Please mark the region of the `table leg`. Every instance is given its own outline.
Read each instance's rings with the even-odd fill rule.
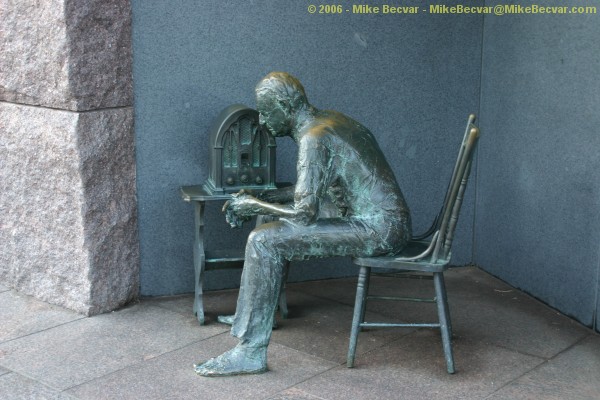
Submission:
[[[203,284],[205,265],[204,232],[204,211],[205,205],[203,201],[195,201],[195,230],[194,253],[195,290],[195,294],[193,306],[194,315],[196,315],[200,325],[204,325],[205,320],[203,302]]]

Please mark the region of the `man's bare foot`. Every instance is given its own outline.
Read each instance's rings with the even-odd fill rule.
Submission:
[[[267,371],[267,361],[266,363],[267,350],[267,346],[256,347],[252,347],[246,344],[238,344],[237,346],[217,357],[211,359],[200,365],[194,365],[195,371],[199,375],[207,377],[214,377],[247,374],[257,374]]]

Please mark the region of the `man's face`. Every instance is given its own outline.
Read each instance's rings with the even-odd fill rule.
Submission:
[[[273,97],[267,94],[264,94],[257,96],[257,107],[259,114],[259,123],[268,129],[272,135],[276,137],[287,136],[290,132],[290,126],[289,128],[290,121],[282,105]]]

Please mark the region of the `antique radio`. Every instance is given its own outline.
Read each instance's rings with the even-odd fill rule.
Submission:
[[[224,194],[237,192],[243,188],[250,189],[270,189],[275,188],[275,169],[276,145],[275,138],[259,125],[259,115],[257,111],[240,104],[236,104],[228,107],[222,111],[214,122],[210,132],[210,165],[209,177],[203,187],[211,194]]]

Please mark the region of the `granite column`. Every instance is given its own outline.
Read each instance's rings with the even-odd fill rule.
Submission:
[[[63,306],[87,315],[110,311],[136,298],[139,291],[139,252],[136,197],[131,45],[131,12],[128,0],[0,0],[2,23],[0,27],[0,203],[0,280],[6,285],[45,301]]]

